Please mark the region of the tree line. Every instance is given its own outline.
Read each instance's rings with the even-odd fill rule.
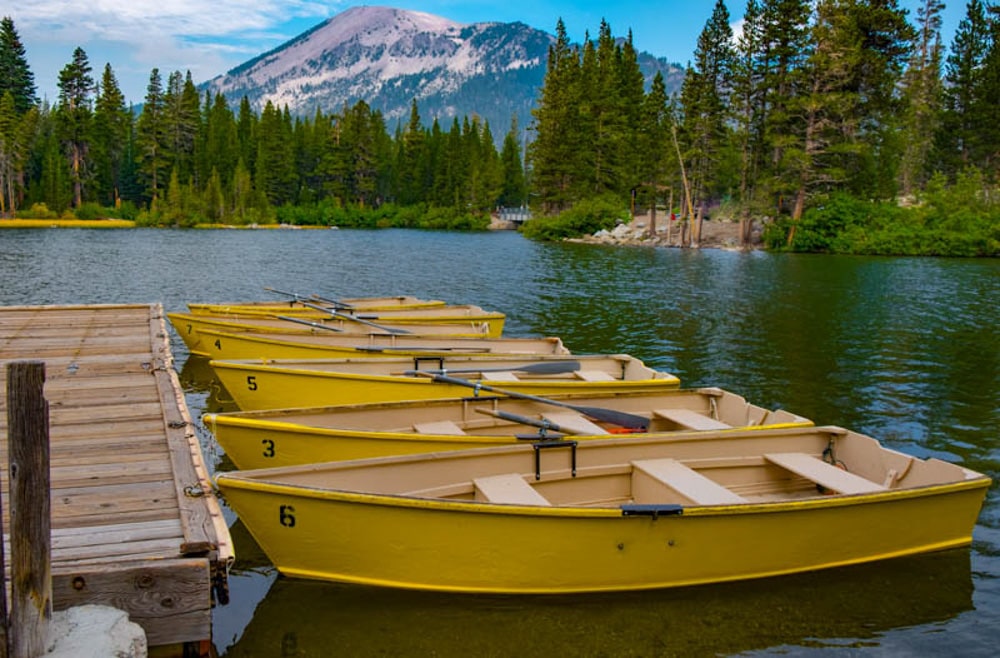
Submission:
[[[410,226],[484,228],[496,205],[522,205],[528,196],[516,123],[498,151],[489,124],[476,117],[456,118],[444,128],[436,120],[426,128],[414,100],[408,122],[389,135],[383,115],[362,101],[329,114],[318,110],[310,117],[292,117],[287,109],[268,103],[258,115],[245,98],[234,112],[222,95],[201,97],[189,74],[171,73],[164,82],[157,68],[152,71],[140,112],[127,106],[110,63],[96,81],[86,51],[77,47],[70,62],[60,71],[58,100],[52,108],[38,102],[32,75],[11,18],[0,23],[0,66],[3,84],[0,106],[0,213],[57,216],[71,210],[77,217],[120,216],[151,225],[242,224],[281,221],[302,224],[400,223]]]
[[[593,230],[625,216],[623,210],[663,209],[680,217],[695,241],[699,219],[708,216],[738,220],[748,229],[751,219],[765,219],[770,246],[822,252],[1000,254],[1000,214],[996,195],[1000,135],[1000,10],[987,0],[970,0],[948,51],[941,40],[942,0],[922,0],[912,24],[896,0],[747,0],[738,36],[724,1],[717,0],[699,37],[679,94],[669,95],[660,74],[646,85],[630,35],[620,40],[602,20],[596,37],[573,46],[560,19],[522,154],[519,126],[512,124],[498,152],[490,126],[474,116],[427,128],[414,101],[408,121],[390,133],[383,116],[362,101],[334,112],[299,118],[269,103],[256,115],[245,98],[234,112],[222,95],[201,97],[189,76],[176,71],[164,82],[154,69],[141,111],[127,107],[109,63],[97,83],[82,48],[59,74],[59,99],[52,108],[38,103],[31,74],[11,19],[0,23],[0,213],[32,209],[130,215],[151,224],[236,223],[283,221],[294,223],[482,227],[495,206],[531,204],[536,235],[547,238]]]
[[[690,222],[696,240],[698,219],[708,214],[748,223],[751,218],[769,219],[766,237],[771,246],[805,250],[892,253],[1000,254],[1000,211],[997,188],[1000,165],[1000,8],[982,0],[970,0],[947,55],[941,40],[942,0],[922,0],[912,25],[896,0],[747,0],[739,35],[733,35],[731,17],[723,0],[716,0],[686,71],[679,96],[666,98],[660,76],[645,93],[635,71],[630,38],[618,46],[604,22],[595,41],[572,47],[560,21],[535,115],[535,140],[529,145],[531,192],[541,208],[563,212],[584,198],[605,195],[620,206],[631,197],[647,208],[661,202]],[[549,221],[548,236],[572,232],[579,226],[579,214]]]

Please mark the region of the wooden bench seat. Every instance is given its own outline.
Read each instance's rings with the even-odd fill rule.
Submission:
[[[591,382],[599,382],[618,381],[613,376],[603,371],[593,370],[578,370],[573,373],[576,377],[584,381]]]
[[[637,502],[651,503],[664,501],[664,488],[698,505],[736,504],[747,503],[746,499],[676,460],[668,458],[633,461],[632,488],[633,499]]]
[[[681,408],[682,409],[659,409],[653,411],[654,417],[659,417],[674,423],[686,429],[711,431],[712,430],[732,429],[732,426],[695,411]]]
[[[570,411],[568,412],[546,412],[541,415],[544,419],[559,426],[568,433],[583,435],[608,434],[608,431],[592,422],[580,414]]]
[[[515,382],[520,380],[512,371],[498,371],[496,372],[482,372],[482,379],[488,381]]]
[[[449,420],[443,420],[420,423],[413,424],[414,431],[420,434],[455,435],[465,435],[465,431],[454,422]]]
[[[825,488],[844,494],[851,494],[874,493],[888,490],[885,486],[871,481],[832,465],[813,456],[803,453],[772,453],[763,455],[766,460],[798,475],[813,481]]]
[[[520,476],[515,473],[506,474],[477,478],[473,480],[476,501],[536,506],[550,506],[551,503]]]

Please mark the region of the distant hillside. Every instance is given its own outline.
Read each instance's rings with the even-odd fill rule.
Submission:
[[[428,124],[436,117],[446,131],[454,118],[477,115],[488,120],[495,137],[501,140],[515,114],[522,129],[530,122],[530,112],[544,79],[548,49],[555,37],[519,22],[462,24],[430,14],[383,7],[364,6],[348,9],[274,50],[257,57],[202,85],[202,90],[221,93],[235,106],[245,95],[258,113],[268,101],[299,116],[312,115],[318,108],[328,113],[363,100],[383,113],[391,130],[409,117],[411,101],[416,98],[422,118]],[[643,53],[639,64],[650,81],[658,70],[664,73],[669,92],[679,89],[684,69]]]

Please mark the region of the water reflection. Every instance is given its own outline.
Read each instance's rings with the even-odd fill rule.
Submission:
[[[972,585],[968,550],[957,550],[876,564],[753,582],[638,593],[536,597],[435,594],[277,578],[253,615],[242,637],[225,651],[227,656],[327,656],[334,650],[341,655],[483,655],[693,656],[737,653],[778,646],[864,646],[889,629],[942,622],[972,608]],[[956,654],[962,654],[961,639],[951,645]]]
[[[196,407],[201,414],[212,413],[219,413],[239,410],[237,406],[218,378],[209,364],[210,360],[205,357],[190,355],[184,362],[179,375],[180,384],[188,394],[197,393],[205,394],[203,401],[198,403]]]
[[[767,407],[782,407],[821,422],[858,429],[912,455],[946,457],[995,478],[976,527],[969,571],[969,550],[798,577],[646,594],[531,600],[407,593],[280,580],[238,522],[233,527],[239,564],[231,582],[232,604],[215,609],[216,645],[225,656],[315,655],[523,653],[664,655],[802,651],[813,644],[850,651],[869,644],[898,655],[994,655],[1000,626],[1000,304],[1000,260],[829,257],[533,243],[509,232],[479,234],[405,231],[265,231],[81,230],[0,230],[0,304],[162,303],[167,311],[183,311],[187,302],[264,298],[264,286],[336,297],[411,294],[506,311],[508,335],[556,335],[576,352],[626,352],[679,376],[685,386],[717,385]],[[207,465],[213,472],[233,467],[199,420],[204,413],[235,409],[204,359],[191,358],[171,327],[171,343]]]

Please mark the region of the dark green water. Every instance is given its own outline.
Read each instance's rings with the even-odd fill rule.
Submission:
[[[719,385],[764,406],[780,406],[823,423],[840,424],[876,436],[889,446],[915,455],[942,457],[1000,478],[1000,261],[826,257],[534,244],[512,233],[468,234],[395,231],[95,231],[63,230],[0,230],[0,301],[2,305],[161,302],[167,311],[182,310],[187,302],[266,298],[264,286],[331,296],[365,296],[407,293],[506,311],[509,335],[558,335],[575,352],[627,352],[680,377],[686,386]],[[221,655],[233,657],[363,655],[611,656],[786,655],[994,656],[1000,636],[1000,489],[994,485],[979,519],[972,548],[852,568],[754,582],[634,594],[530,598],[425,594],[278,579],[238,521],[232,527],[239,559],[231,577],[232,604],[215,610],[215,646]],[[190,361],[181,341],[171,337],[193,417],[222,407],[204,363]],[[200,434],[210,468],[226,468],[225,459],[206,431]]]

